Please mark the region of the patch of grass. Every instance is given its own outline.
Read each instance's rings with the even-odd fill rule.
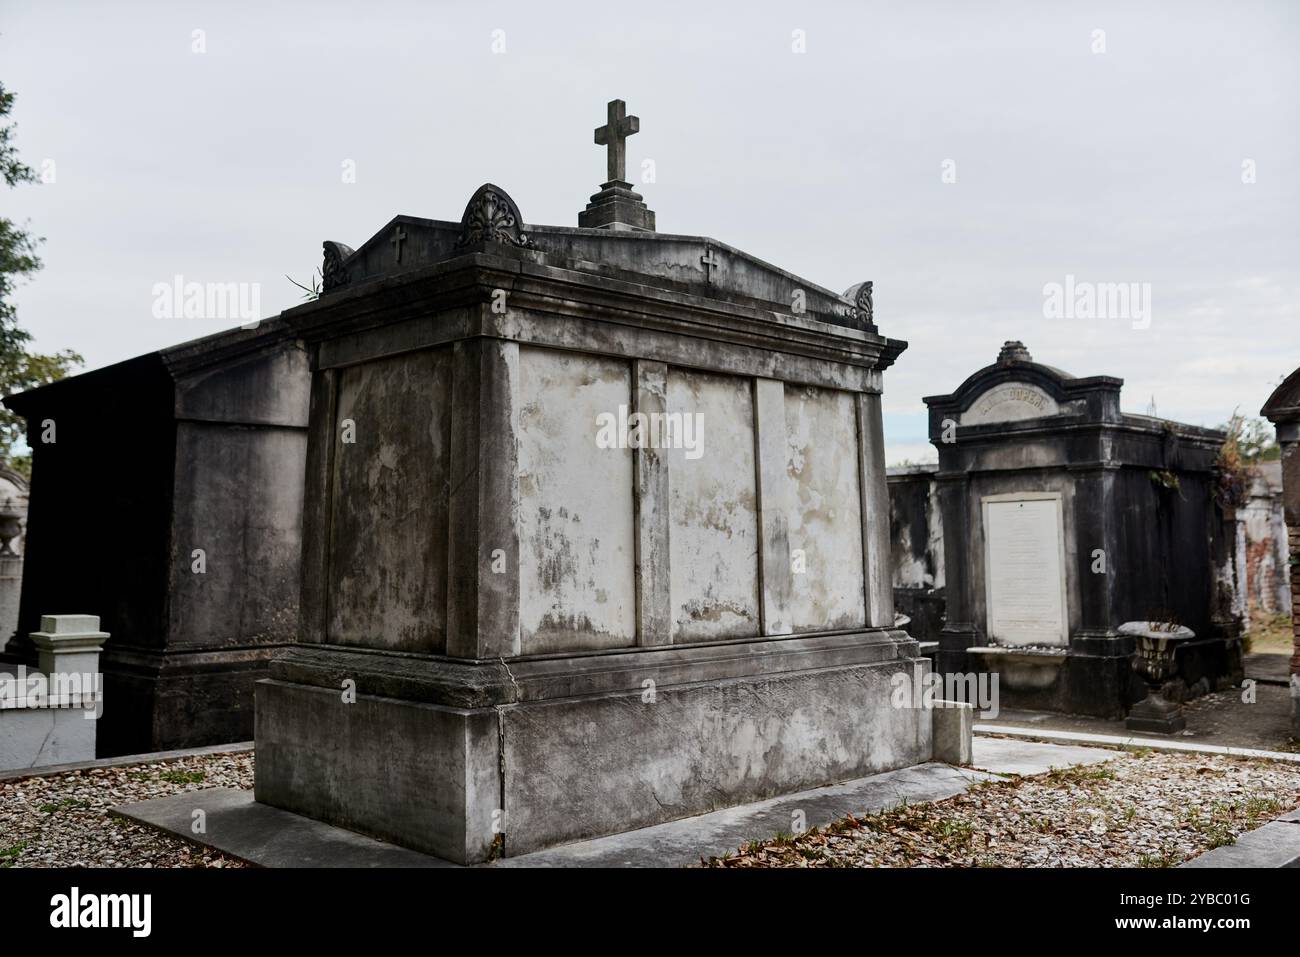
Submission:
[[[1041,777],[1045,783],[1056,786],[1081,786],[1086,787],[1099,781],[1111,781],[1116,779],[1115,772],[1103,763],[1099,765],[1075,766],[1063,768],[1053,768]]]
[[[1247,799],[1243,808],[1249,821],[1253,824],[1261,818],[1271,819],[1284,810],[1283,804],[1274,798],[1253,797]]]
[[[170,770],[166,770],[159,773],[159,779],[165,782],[173,784],[194,784],[201,783],[205,778],[205,773],[200,771]]]
[[[65,798],[57,802],[43,804],[39,806],[39,810],[45,813],[52,814],[64,809],[86,809],[92,806],[90,802],[82,799]]]
[[[1172,855],[1168,852],[1163,851],[1156,855],[1146,854],[1141,855],[1137,862],[1137,867],[1144,868],[1166,868],[1175,866],[1181,862],[1175,855]]]
[[[968,822],[944,817],[927,824],[924,829],[944,843],[951,843],[961,847],[969,845],[973,838],[974,832],[973,826]]]
[[[0,849],[0,868],[9,868],[13,867],[17,859],[29,842],[24,840],[4,849]]]

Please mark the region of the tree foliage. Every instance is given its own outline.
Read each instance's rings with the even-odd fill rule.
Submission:
[[[13,295],[18,282],[40,270],[42,263],[36,252],[41,239],[30,234],[25,225],[19,226],[7,218],[0,217],[0,395],[9,395],[63,378],[83,361],[80,355],[70,350],[63,350],[49,355],[30,352],[31,334],[18,324]],[[36,181],[34,171],[20,160],[14,141],[15,124],[4,122],[11,111],[15,96],[0,84],[0,174],[9,188]],[[0,407],[0,461],[27,475],[30,469],[30,455],[15,455],[14,447],[22,438],[25,430],[24,419]]]

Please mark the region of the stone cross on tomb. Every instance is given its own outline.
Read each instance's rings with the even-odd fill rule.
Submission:
[[[720,264],[720,260],[715,257],[712,249],[706,247],[706,254],[700,258],[700,262],[704,266],[706,273],[706,281],[712,284],[713,278],[712,270],[717,268]]]
[[[394,246],[396,254],[396,263],[401,264],[401,255],[402,243],[408,236],[399,224],[389,242]]]
[[[627,115],[625,100],[613,100],[607,104],[607,124],[594,130],[596,145],[607,146],[607,176],[609,182],[626,181],[626,137],[639,132],[639,117]]]

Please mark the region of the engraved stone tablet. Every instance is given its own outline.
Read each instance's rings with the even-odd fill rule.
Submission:
[[[1060,500],[1055,498],[1032,499],[988,501],[984,502],[989,637],[999,643],[1015,645],[1066,645],[1060,533]]]
[[[971,425],[1028,419],[1058,414],[1060,410],[1057,401],[1041,388],[1027,383],[1012,382],[999,385],[985,392],[961,416],[959,425]]]

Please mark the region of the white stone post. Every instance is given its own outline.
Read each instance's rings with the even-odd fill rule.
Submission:
[[[49,676],[60,674],[99,674],[98,664],[101,647],[109,635],[99,630],[99,617],[91,615],[51,615],[41,617],[41,630],[29,634],[38,652],[39,669]]]
[[[0,710],[0,769],[26,768],[93,760],[96,755],[97,721],[102,711],[102,690],[99,686],[99,653],[107,634],[99,630],[99,617],[87,615],[42,616],[40,631],[30,633],[38,653],[40,670],[45,674],[45,688],[40,698]],[[89,684],[82,678],[89,674]]]

